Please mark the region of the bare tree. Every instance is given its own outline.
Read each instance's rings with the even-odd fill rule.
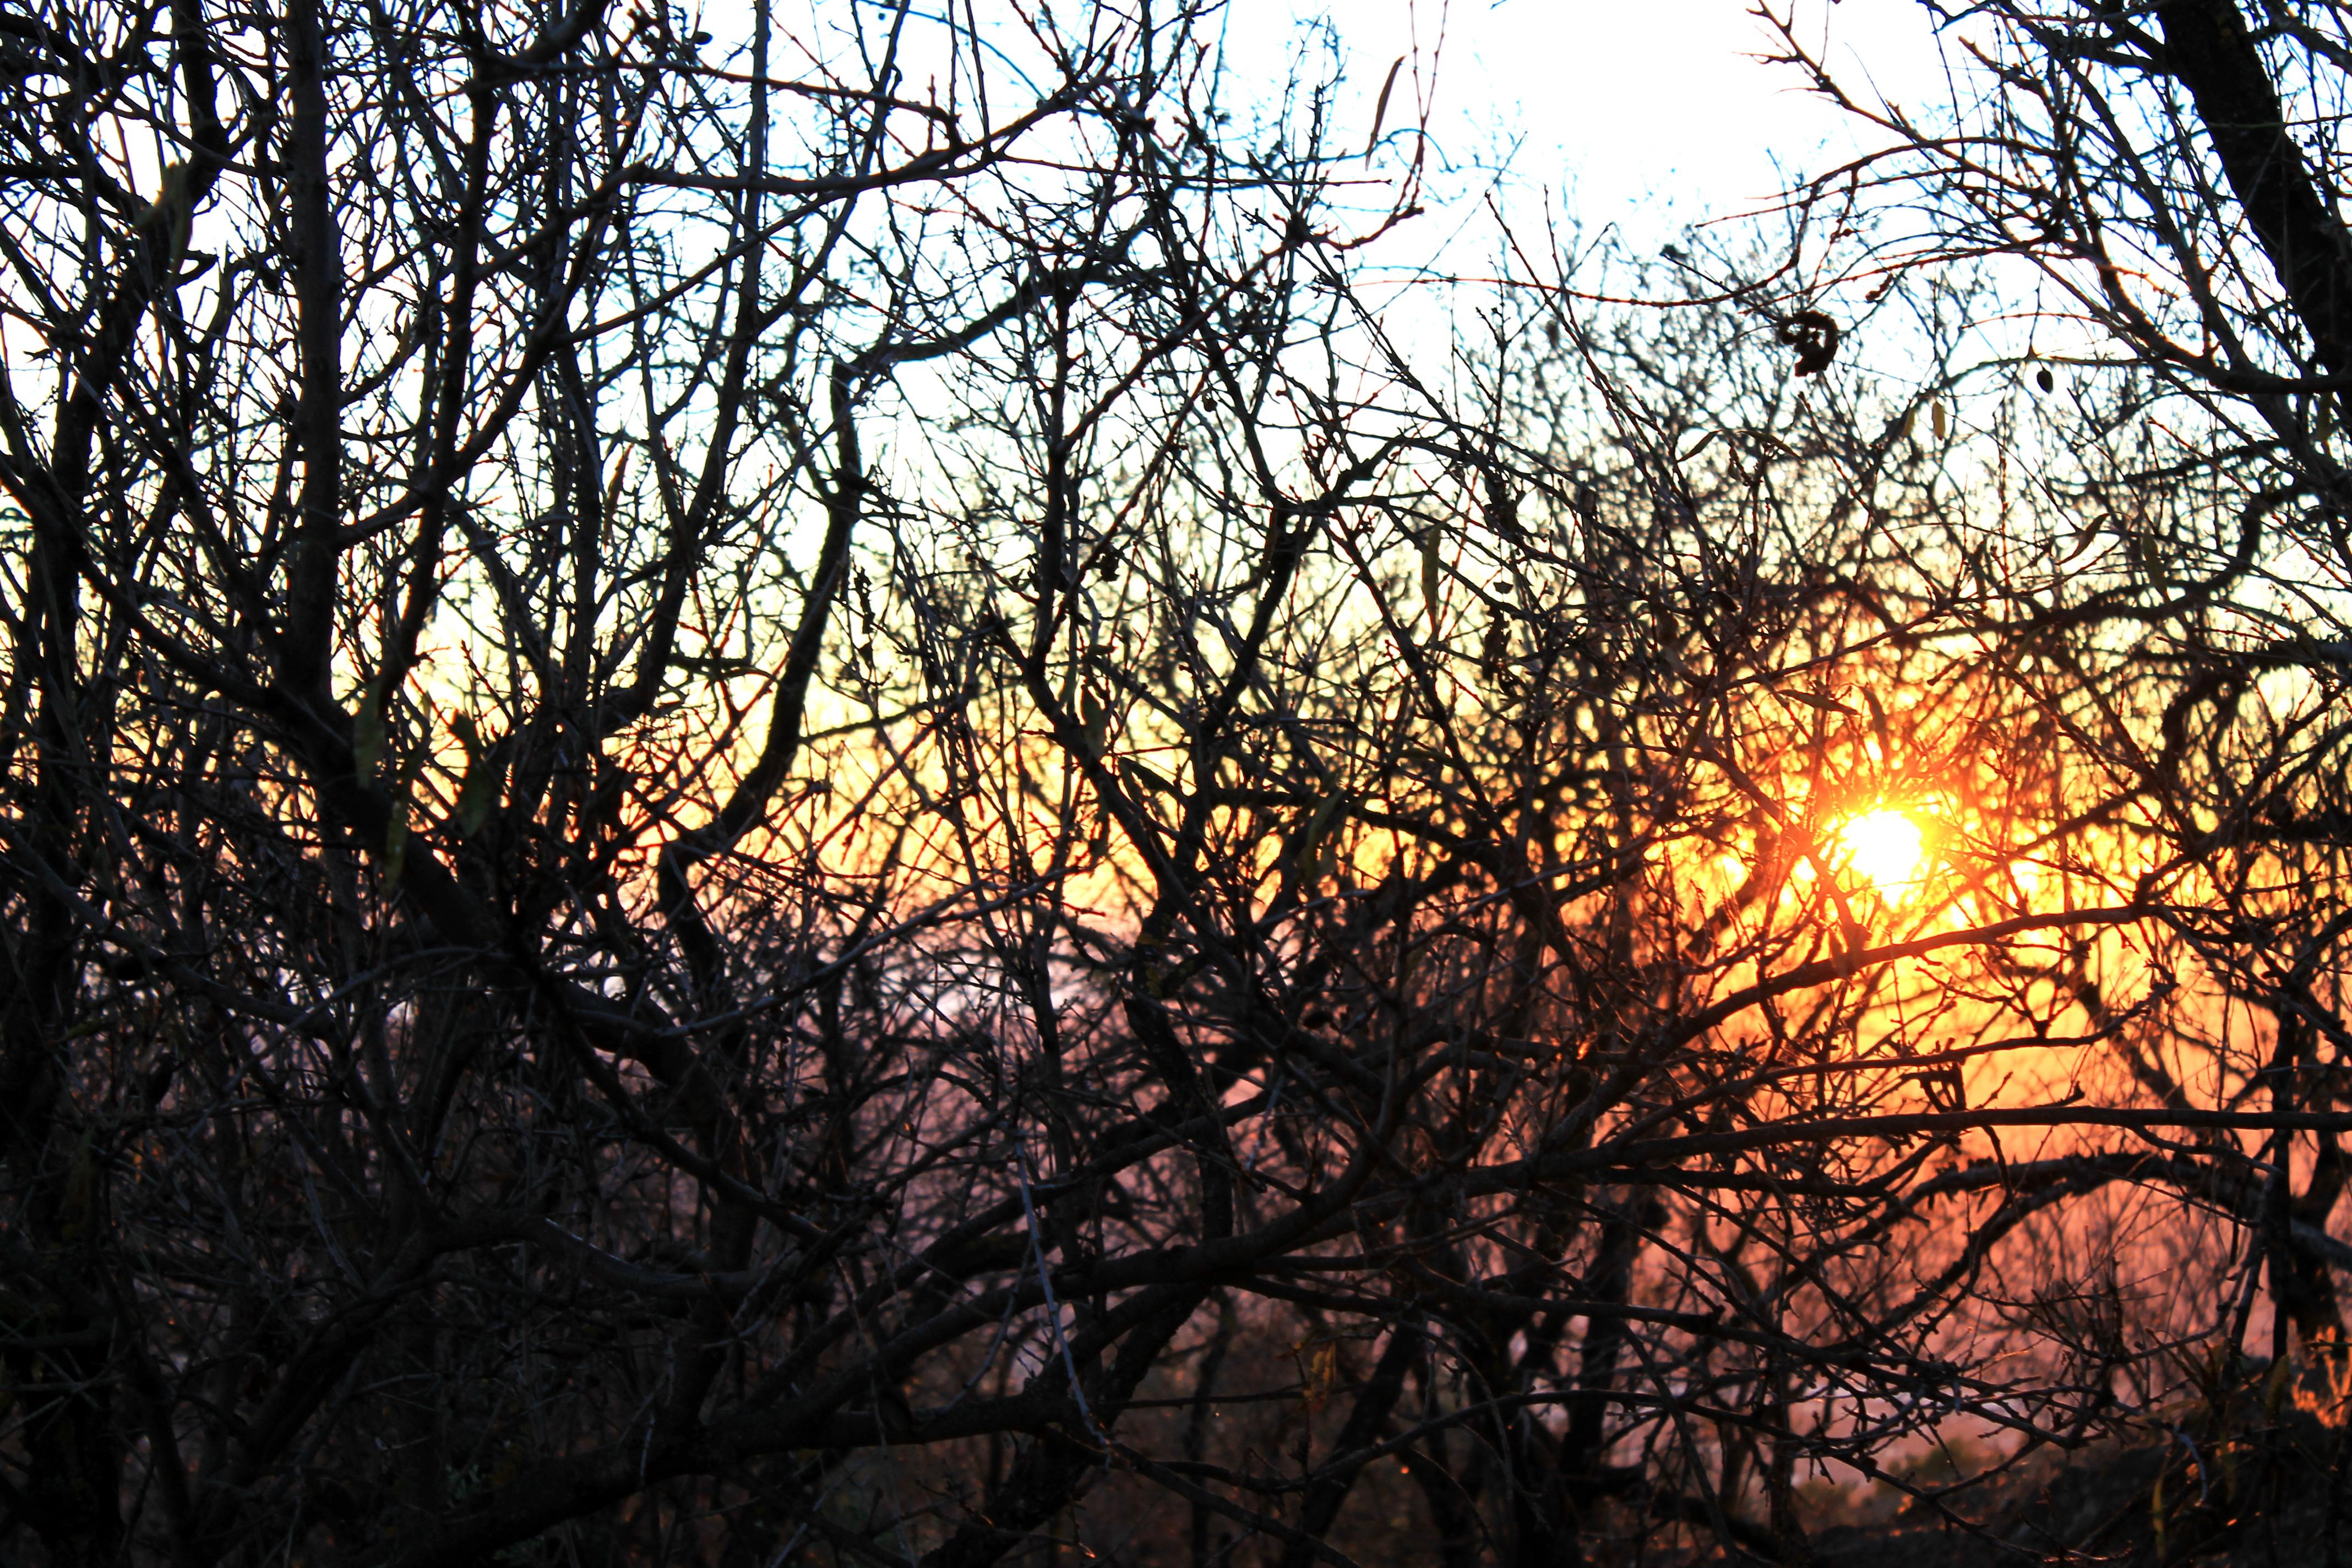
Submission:
[[[1795,191],[1788,211],[1810,242],[1776,300],[1850,317],[1889,291],[1931,294],[1969,275],[2000,279],[2007,306],[1969,362],[1921,387],[2000,464],[2006,563],[1974,622],[1995,663],[2065,735],[2074,787],[2045,816],[2052,837],[2091,825],[2111,845],[2130,844],[2133,899],[2162,912],[2146,962],[2172,991],[2156,1030],[2118,1039],[2116,1060],[2144,1106],[2269,1106],[2282,1120],[2259,1143],[2204,1133],[2168,1155],[2158,1179],[2179,1185],[2183,1227],[2225,1187],[2232,1312],[2209,1362],[2241,1366],[2252,1341],[2323,1384],[2342,1384],[2341,1250],[2326,1233],[2347,1180],[2339,1128],[2345,822],[2341,785],[2347,515],[2343,448],[2347,15],[2336,5],[2173,0],[2155,5],[1926,6],[1948,47],[1949,100],[1897,108],[1848,80],[1794,12],[1780,21],[1787,56],[1824,94],[1885,134],[1884,148]],[[2119,974],[2105,961],[2080,963],[2070,984],[2091,1024],[2112,1012]],[[2126,1314],[2109,1340],[2158,1343]],[[1853,345],[1863,360],[1916,337]]]
[[[2341,429],[2346,231],[2337,196],[2344,178],[2345,13],[2336,5],[2182,3],[2139,6],[1929,8],[1961,60],[1950,111],[1913,114],[1848,92],[1786,26],[1782,36],[1823,91],[1889,132],[1887,148],[1800,192],[1801,209],[1874,210],[1822,273],[1922,274],[1971,263],[2028,264],[2042,292],[2025,335],[1976,368],[1979,408],[2000,408],[1998,439],[2037,469],[2042,538],[2066,542],[1986,620],[2030,658],[2063,652],[2074,689],[2050,695],[2115,784],[2110,816],[2161,845],[2146,888],[2176,904],[2188,958],[2266,1020],[2257,1030],[2166,1064],[2150,1056],[2134,1064],[2149,1095],[2184,1104],[2188,1079],[2218,1069],[2223,1098],[2266,1097],[2278,1108],[2334,1107],[2343,836],[2337,763],[2347,552]],[[2313,1345],[2340,1342],[2344,1330],[2328,1267],[2291,1236],[2326,1224],[2342,1193],[2344,1152],[2331,1133],[2291,1162],[2284,1135],[2271,1144],[2266,1257],[2282,1347],[2287,1321]]]
[[[2134,1222],[2126,1194],[2192,1193],[2210,1232],[2175,1226],[2181,1337],[2245,1335],[2244,1236],[2318,1278],[2344,1250],[2261,1142],[2347,1124],[2329,1101],[2162,1068],[2259,961],[2257,867],[2207,847],[2154,870],[2117,824],[2157,763],[2196,780],[2179,713],[2097,663],[2122,596],[2003,641],[2033,580],[1949,476],[1969,449],[1937,392],[1886,418],[1818,310],[1744,285],[1654,321],[1577,304],[1574,284],[1444,297],[1470,321],[1443,363],[1365,298],[1360,259],[1420,203],[1422,61],[1381,92],[1371,200],[1337,184],[1362,147],[1312,55],[1261,109],[1228,97],[1212,18],[1187,7],[753,7],[736,47],[672,9],[506,16],[305,2],[280,15],[99,5],[0,25],[22,100],[5,125],[10,570],[1,1184],[6,1540],[50,1563],[1002,1560],[1572,1562],[1630,1539],[1794,1554],[1805,1466],[1858,1469],[1966,1415],[2029,1444],[2095,1432],[2154,1363],[2052,1238]],[[2280,979],[2332,1040],[2324,942]]]
[[[940,1066],[866,982],[866,955],[916,931],[888,847],[772,840],[796,793],[812,695],[847,599],[870,611],[859,536],[928,500],[893,495],[889,444],[934,438],[893,381],[1009,347],[1010,329],[1169,298],[1189,221],[1246,221],[1234,190],[1282,189],[1289,156],[1227,176],[1211,62],[1190,14],[1002,12],[984,24],[821,9],[791,25],[761,3],[730,53],[671,10],[477,19],[469,11],[299,6],[281,15],[87,7],[12,21],[11,330],[37,357],[14,361],[7,483],[26,523],[11,606],[8,1091],[13,1426],[9,1516],[58,1562],[112,1562],[133,1549],[192,1562],[322,1547],[433,1563],[494,1550],[689,1473],[759,1492],[731,1551],[772,1553],[816,1475],[794,1465],[849,1397],[888,1426],[887,1386],[826,1364],[876,1282],[950,1278],[912,1263],[868,1141],[915,1114]],[[1250,310],[1214,277],[1158,310],[1139,374]],[[716,1496],[688,1490],[630,1513],[614,1542],[707,1534]],[[999,1221],[924,1243],[1017,1266]],[[1045,582],[1063,567],[1072,491],[1050,479]],[[1056,1469],[1001,1512],[1015,1531],[1069,1489]],[[1206,243],[1271,241],[1244,275],[1281,266],[1303,241],[1279,226]],[[792,1352],[747,1351],[738,1323],[776,1322]],[[1054,413],[1115,427],[1118,390],[1097,384],[1098,406]]]

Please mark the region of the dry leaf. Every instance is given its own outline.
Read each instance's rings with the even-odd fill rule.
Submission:
[[[1377,145],[1384,121],[1386,110],[1393,86],[1402,67],[1405,62],[1405,57],[1398,57],[1390,68],[1377,100],[1374,121],[1364,154],[1364,162],[1368,163]]]
[[[1423,599],[1433,632],[1440,609],[1440,595],[1443,580],[1443,564],[1440,553],[1441,531],[1439,524],[1432,523],[1424,531],[1422,541],[1421,573]]]
[[[1858,710],[1847,704],[1825,695],[1797,690],[1787,690],[1776,693],[1785,701],[1801,704],[1822,711],[1833,711],[1851,716],[1858,716]]]
[[[1792,314],[1777,328],[1778,342],[1799,350],[1794,374],[1801,377],[1818,375],[1832,362],[1841,339],[1840,329],[1832,319],[1821,311],[1806,310]]]
[[[1339,1383],[1339,1361],[1338,1345],[1334,1342],[1309,1339],[1300,1342],[1295,1351],[1299,1362],[1302,1402],[1309,1413],[1318,1412],[1328,1403]]]

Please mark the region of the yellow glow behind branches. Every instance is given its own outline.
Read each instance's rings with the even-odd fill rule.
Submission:
[[[1894,809],[1876,809],[1851,818],[1839,828],[1837,836],[1844,864],[1873,884],[1883,896],[1893,900],[1918,878],[1927,856],[1920,828],[1906,814]]]

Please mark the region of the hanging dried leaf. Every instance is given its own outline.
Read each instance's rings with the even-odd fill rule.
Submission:
[[[446,723],[453,736],[458,741],[467,759],[457,798],[455,817],[461,837],[470,838],[479,831],[502,793],[504,763],[494,747],[483,743],[478,722],[470,713],[461,711],[451,715]]]
[[[1295,855],[1295,866],[1301,884],[1311,885],[1320,880],[1327,868],[1328,852],[1340,802],[1337,795],[1322,797],[1309,816],[1300,832]]]
[[[1377,100],[1374,121],[1363,157],[1368,164],[1379,141],[1391,91],[1405,58],[1401,56],[1392,64],[1385,79]]]
[[[1443,583],[1443,563],[1441,557],[1441,526],[1432,522],[1423,533],[1420,568],[1423,601],[1433,631],[1439,616],[1441,589]]]
[[[353,765],[356,775],[363,781],[372,781],[380,770],[385,750],[386,733],[374,684],[371,684],[362,691],[359,710],[353,723]]]
[[[1509,651],[1509,622],[1498,613],[1491,621],[1481,647],[1480,663],[1488,680],[1494,679]]]
[[[461,836],[470,838],[481,829],[499,800],[503,781],[503,764],[488,752],[471,759],[462,780],[457,801],[457,821]]]
[[[2079,556],[2094,543],[2107,521],[2107,514],[2104,514],[2087,522],[2078,531],[2060,559],[2062,564]]]
[[[1780,691],[1777,693],[1784,701],[1801,705],[1821,711],[1832,711],[1850,716],[1859,717],[1858,710],[1848,704],[1825,695],[1791,689]]]
[[[1321,1410],[1338,1390],[1340,1370],[1338,1342],[1322,1338],[1322,1331],[1317,1330],[1290,1347],[1298,1365],[1301,1400],[1309,1414]]]
[[[1107,706],[1097,692],[1090,687],[1081,690],[1079,705],[1080,720],[1090,749],[1099,755],[1105,743],[1108,718]]]
[[[1486,488],[1484,519],[1487,527],[1505,542],[1517,542],[1521,537],[1518,517],[1518,498],[1506,479],[1497,471],[1489,468],[1485,475]]]

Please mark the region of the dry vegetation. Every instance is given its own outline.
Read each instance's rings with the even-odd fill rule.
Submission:
[[[1889,150],[1793,193],[1773,228],[1653,260],[1549,251],[1498,226],[1504,282],[1394,290],[1371,269],[1426,201],[1426,60],[1391,76],[1370,157],[1311,53],[1278,93],[1222,77],[1214,15],[1157,4],[778,6],[708,25],[674,7],[78,2],[0,12],[5,689],[0,695],[0,1557],[42,1564],[1239,1564],[2072,1559],[2336,1562],[2344,1472],[2345,899],[2352,243],[2337,208],[2347,17],[2317,0],[1978,7],[1953,24],[1956,100],[1931,120],[1853,98]],[[1443,356],[1389,329],[1416,299],[1460,323]]]

